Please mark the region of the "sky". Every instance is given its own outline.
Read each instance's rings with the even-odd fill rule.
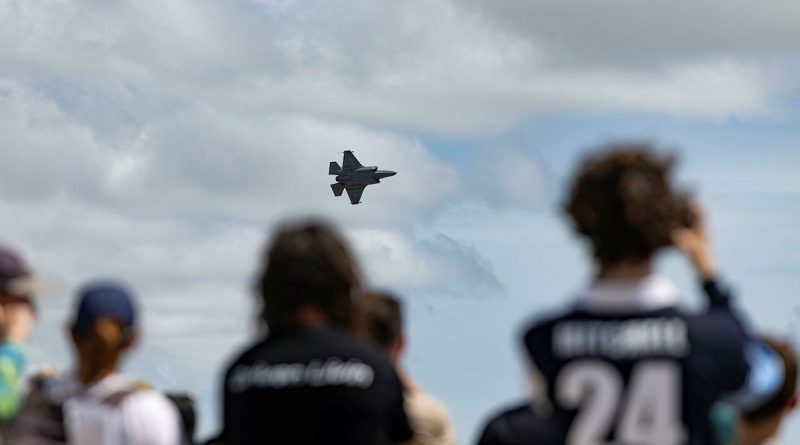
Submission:
[[[404,366],[416,380],[449,405],[462,444],[472,443],[487,414],[527,393],[518,335],[529,320],[567,302],[590,281],[585,246],[573,236],[559,208],[572,170],[585,154],[610,141],[646,140],[681,157],[677,177],[706,207],[721,274],[736,288],[742,311],[755,328],[800,339],[800,273],[800,83],[800,4],[787,0],[680,0],[660,3],[612,0],[598,8],[579,1],[467,0],[228,0],[1,0],[0,5],[0,241],[22,251],[38,272],[59,285],[55,294],[40,299],[40,321],[31,343],[31,368],[50,362],[68,370],[70,349],[63,335],[75,290],[90,278],[121,278],[136,290],[143,307],[143,341],[125,368],[165,389],[188,390],[199,396],[200,432],[208,435],[218,427],[219,372],[258,331],[250,283],[271,229],[284,218],[318,214],[339,224],[353,245],[370,285],[396,291],[407,303],[410,343]],[[358,207],[332,195],[325,169],[348,148],[364,163],[400,172],[366,191]],[[676,278],[688,306],[699,306],[700,298],[685,260],[670,251],[658,259],[659,270]],[[785,443],[800,437],[800,419],[788,424]]]

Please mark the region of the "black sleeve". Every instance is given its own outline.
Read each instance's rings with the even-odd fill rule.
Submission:
[[[414,433],[412,429],[405,410],[405,403],[403,387],[397,375],[392,370],[391,375],[392,381],[390,399],[388,425],[389,440],[393,443],[402,443],[413,439]]]
[[[747,345],[752,341],[752,337],[746,325],[733,309],[731,304],[733,299],[731,291],[725,286],[721,285],[715,278],[701,282],[708,302],[708,308],[695,325],[694,330],[700,343],[715,360],[719,369],[720,387],[726,392],[736,391],[745,383],[750,367],[745,352]]]
[[[728,288],[720,284],[716,277],[701,281],[702,288],[707,299],[710,308],[730,308],[731,299],[731,293]]]

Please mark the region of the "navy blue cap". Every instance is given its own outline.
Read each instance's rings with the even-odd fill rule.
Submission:
[[[129,329],[134,326],[136,319],[136,309],[132,293],[122,284],[109,281],[91,283],[83,287],[78,295],[79,301],[73,327],[78,337],[85,337],[90,334],[96,321],[102,318],[110,318],[118,322],[123,329]]]
[[[744,412],[751,412],[757,409],[777,393],[783,385],[785,374],[785,367],[781,357],[766,344],[759,341],[754,341],[746,346],[745,355],[750,365],[750,369],[744,386],[730,397],[729,401]]]

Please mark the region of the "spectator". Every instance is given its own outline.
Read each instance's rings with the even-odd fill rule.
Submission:
[[[400,370],[400,359],[405,349],[406,343],[401,303],[397,298],[382,292],[368,292],[359,302],[358,330],[363,337],[383,351],[390,359],[401,378],[405,394],[405,408],[415,434],[415,441],[422,445],[454,445],[456,441],[455,431],[449,417],[446,407],[438,400],[426,393]]]
[[[353,299],[358,296],[361,284],[356,264],[340,235],[323,221],[300,221],[280,228],[267,249],[257,283],[261,306],[260,314],[270,333],[240,354],[225,374],[223,390],[223,431],[213,442],[233,445],[256,444],[306,445],[341,444],[378,445],[410,441],[413,436],[403,406],[402,386],[388,359],[349,334],[353,313]]]
[[[763,340],[765,353],[778,355],[777,366],[773,369],[766,369],[757,380],[766,389],[766,397],[737,399],[718,404],[713,416],[718,432],[719,442],[732,445],[760,445],[778,440],[779,432],[782,422],[798,403],[797,382],[797,355],[790,343],[776,338],[765,336]]]
[[[0,246],[0,333],[2,340],[0,344],[0,425],[5,424],[17,414],[21,400],[21,382],[25,361],[24,346],[32,330],[35,319],[35,314],[32,298],[42,283],[34,278],[29,268],[21,257],[11,249]]]
[[[76,367],[74,376],[62,377],[47,375],[37,378],[18,419],[11,425],[6,435],[7,443],[21,445],[68,443],[84,445],[180,445],[181,432],[177,410],[166,397],[142,384],[126,377],[119,372],[122,357],[134,346],[138,337],[137,312],[132,296],[126,287],[112,282],[95,282],[84,287],[79,294],[76,314],[69,327],[69,334],[75,349]]]
[[[587,158],[575,175],[565,208],[577,232],[589,242],[595,269],[593,282],[564,313],[541,320],[529,328],[524,339],[532,366],[536,408],[548,414],[556,444],[625,443],[670,445],[714,443],[708,419],[712,404],[724,394],[745,386],[750,368],[744,352],[751,339],[731,309],[728,295],[718,283],[701,215],[669,181],[674,159],[656,153],[646,144],[622,144]],[[691,259],[707,296],[708,309],[701,315],[691,315],[677,306],[677,289],[667,278],[653,273],[652,260],[658,252],[675,244]]]

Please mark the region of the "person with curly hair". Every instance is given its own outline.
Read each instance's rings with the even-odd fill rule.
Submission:
[[[563,208],[577,233],[588,243],[595,271],[591,284],[566,311],[541,319],[528,328],[523,338],[535,386],[534,401],[537,415],[546,417],[553,443],[572,445],[596,444],[703,445],[714,443],[708,417],[713,403],[727,393],[747,388],[752,365],[746,358],[751,336],[731,309],[729,293],[718,283],[701,212],[671,180],[675,158],[643,143],[613,144],[583,160],[574,176]],[[659,252],[676,247],[687,255],[696,271],[707,300],[705,311],[696,315],[678,307],[678,290],[667,277],[654,273],[653,260]]]
[[[223,432],[207,443],[232,445],[263,444],[304,445],[347,444],[384,445],[413,442],[414,435],[404,408],[403,386],[389,359],[378,350],[355,338],[352,332],[355,299],[361,296],[361,279],[357,264],[342,236],[326,221],[312,219],[292,222],[280,227],[265,251],[256,284],[261,320],[268,333],[240,354],[228,369],[223,380]]]

